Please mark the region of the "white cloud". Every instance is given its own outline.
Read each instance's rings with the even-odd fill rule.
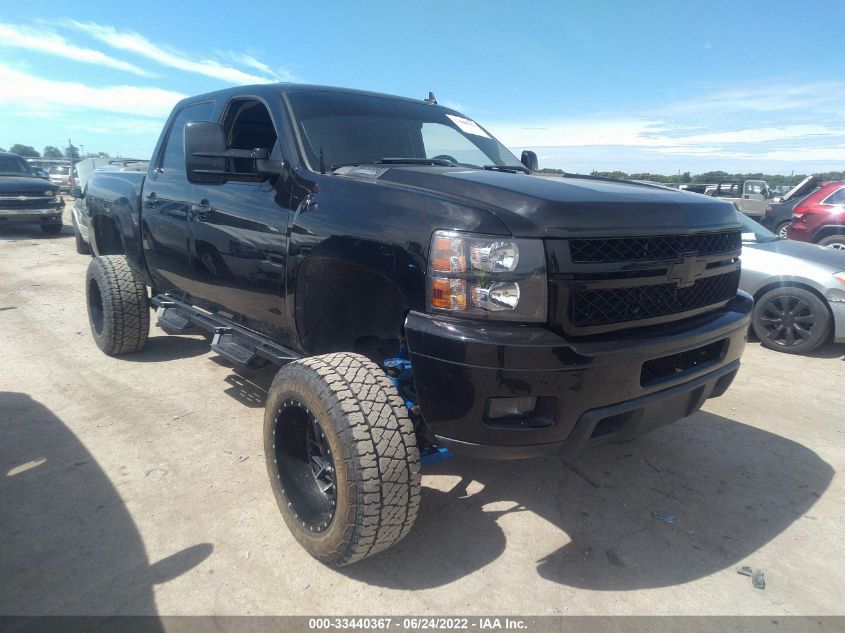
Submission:
[[[259,71],[276,81],[292,82],[297,80],[297,77],[290,72],[284,69],[273,69],[267,64],[248,54],[231,51],[216,51],[218,56],[229,59],[239,65]]]
[[[647,170],[647,164],[673,174],[678,168],[725,169],[732,165],[751,170],[780,169],[843,169],[845,161],[845,81],[832,80],[803,83],[745,84],[735,89],[716,91],[701,90],[700,95],[648,110],[610,113],[559,120],[503,122],[485,125],[508,146],[518,151],[525,148],[542,150],[545,166],[572,169],[573,164],[588,164],[597,169],[620,169],[631,172]]]
[[[157,137],[162,130],[163,122],[161,119],[128,119],[106,120],[99,119],[94,123],[71,123],[66,126],[68,130],[86,132],[98,134],[119,135],[124,135],[128,134],[137,135],[143,135],[149,137]]]
[[[0,46],[24,49],[61,57],[85,63],[108,67],[146,77],[154,77],[155,75],[135,65],[125,61],[115,59],[99,51],[88,48],[80,47],[70,43],[56,33],[41,29],[37,30],[25,27],[0,22]]]
[[[96,39],[117,49],[134,53],[155,61],[165,66],[210,77],[233,84],[269,83],[277,80],[275,75],[265,76],[254,75],[210,59],[192,59],[182,52],[155,43],[138,33],[127,31],[121,32],[111,27],[92,23],[82,23],[71,20],[68,24],[86,33]],[[256,64],[262,63],[252,58]]]
[[[154,117],[162,117],[167,116],[175,104],[186,96],[178,92],[149,87],[141,87],[124,85],[100,87],[93,87],[79,83],[44,79],[10,67],[0,63],[0,106],[7,105],[42,112],[58,108],[76,110],[96,110]]]

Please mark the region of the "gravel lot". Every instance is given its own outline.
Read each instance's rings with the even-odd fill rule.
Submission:
[[[812,357],[790,357],[750,343],[734,388],[695,416],[631,443],[596,448],[570,464],[556,458],[504,463],[451,460],[425,470],[421,518],[411,535],[395,549],[340,572],[316,563],[297,545],[284,526],[272,498],[263,461],[261,431],[264,392],[273,372],[234,370],[211,353],[203,337],[168,337],[155,327],[145,352],[120,360],[102,356],[89,335],[82,282],[89,258],[76,254],[69,225],[59,237],[45,238],[38,229],[0,227],[0,548],[0,613],[5,614],[490,614],[844,614],[845,578],[845,484],[834,476],[845,466],[845,345],[829,346]],[[766,590],[752,589],[751,579],[735,572],[742,564],[765,571]],[[651,517],[652,513],[679,516],[676,525]]]

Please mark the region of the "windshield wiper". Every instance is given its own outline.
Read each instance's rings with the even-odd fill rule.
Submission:
[[[343,167],[355,167],[363,165],[398,165],[402,164],[417,165],[444,166],[455,166],[453,162],[445,159],[429,158],[413,158],[389,157],[371,161],[354,162],[334,164],[329,167],[329,171],[332,172]]]
[[[522,165],[484,165],[483,168],[485,170],[490,170],[508,172],[513,172],[520,171],[524,173],[531,173],[529,169]]]

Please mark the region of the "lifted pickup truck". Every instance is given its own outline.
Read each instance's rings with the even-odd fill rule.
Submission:
[[[479,124],[435,102],[317,86],[263,85],[215,92],[180,101],[168,120],[146,173],[95,171],[85,193],[94,253],[85,281],[91,330],[99,347],[111,356],[141,350],[148,335],[150,304],[158,310],[158,324],[169,333],[203,330],[213,335],[212,349],[231,362],[281,364],[267,397],[264,424],[265,455],[271,486],[286,524],[308,552],[326,563],[346,565],[387,548],[406,536],[419,512],[421,463],[451,452],[497,459],[524,458],[632,437],[695,412],[706,399],[724,394],[737,372],[749,322],[751,298],[739,291],[741,235],[733,206],[704,196],[597,177],[573,176],[552,180],[535,177],[536,155],[528,151],[518,160]]]

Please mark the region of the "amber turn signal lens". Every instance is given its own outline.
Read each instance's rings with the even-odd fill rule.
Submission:
[[[450,261],[452,246],[452,240],[448,237],[436,237],[433,243],[433,247],[431,257],[433,269],[437,271],[450,271]]]
[[[431,307],[453,310],[462,310],[466,308],[466,285],[464,280],[460,279],[451,279],[435,278],[432,280]]]

